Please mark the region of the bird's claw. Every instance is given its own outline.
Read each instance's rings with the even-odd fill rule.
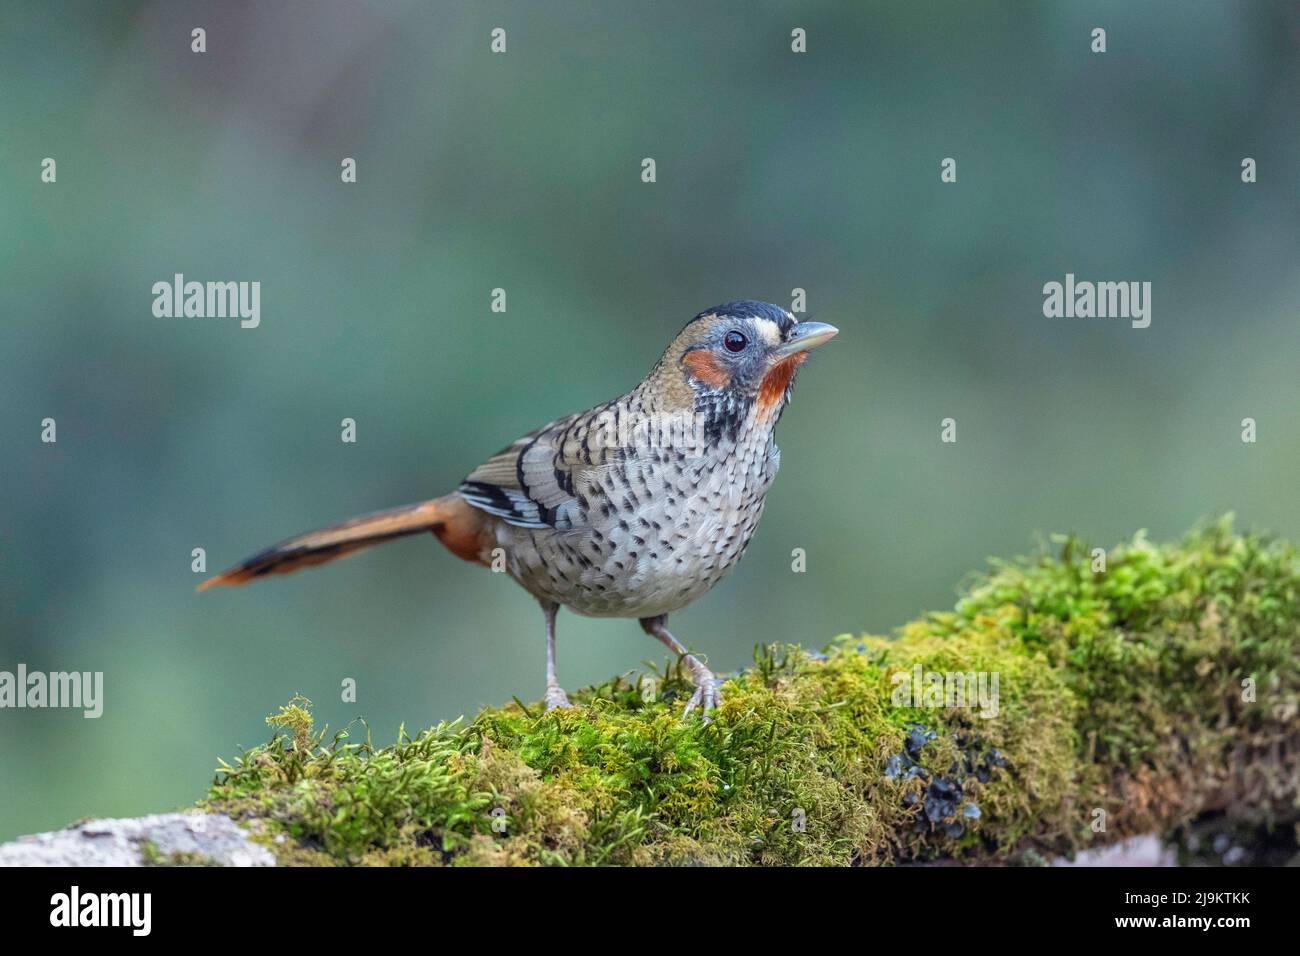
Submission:
[[[704,725],[711,723],[712,713],[721,702],[720,682],[704,665],[695,660],[691,665],[692,679],[695,686],[695,691],[687,703],[683,715],[684,720],[698,707],[702,715]]]
[[[557,708],[571,708],[572,706],[564,690],[557,686],[552,686],[547,688],[544,700],[545,702],[545,710],[548,712]]]

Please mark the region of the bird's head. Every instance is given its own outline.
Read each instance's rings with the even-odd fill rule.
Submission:
[[[749,420],[773,428],[789,397],[797,369],[811,349],[829,340],[839,331],[829,324],[797,321],[788,311],[768,303],[744,300],[727,303],[700,313],[684,327],[663,357],[658,372],[686,388],[679,394],[705,417],[706,425],[714,434],[725,434]]]

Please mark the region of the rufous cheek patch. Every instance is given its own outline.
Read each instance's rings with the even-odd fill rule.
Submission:
[[[705,350],[694,350],[686,354],[682,360],[682,364],[692,377],[709,388],[718,389],[726,388],[731,383],[731,375],[719,365],[715,357],[709,352]]]

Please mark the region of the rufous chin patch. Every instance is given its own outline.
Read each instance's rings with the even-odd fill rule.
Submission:
[[[731,380],[730,374],[719,365],[715,357],[708,350],[699,349],[688,352],[682,359],[682,364],[693,378],[710,388],[719,389],[727,387]]]
[[[765,375],[760,385],[756,401],[757,412],[760,419],[766,421],[778,406],[798,367],[807,357],[807,352],[799,352],[775,364]]]

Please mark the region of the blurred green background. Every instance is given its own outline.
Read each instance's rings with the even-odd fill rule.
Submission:
[[[189,552],[203,546],[214,571],[294,532],[441,493],[517,434],[630,388],[691,314],[734,297],[789,301],[803,287],[811,314],[843,330],[806,368],[779,432],[784,464],[748,558],[725,584],[676,618],[674,630],[724,671],[745,664],[756,641],[822,643],[841,631],[885,632],[925,610],[949,606],[965,573],[1069,529],[1105,546],[1143,526],[1164,539],[1225,508],[1244,524],[1298,537],[1300,286],[1300,35],[1294,3],[328,3],[5,3],[0,8],[0,310],[0,668],[105,671],[105,713],[0,711],[0,839],[80,819],[168,809],[199,798],[217,758],[267,737],[263,716],[301,691],[335,727],[363,713],[379,739],[544,689],[540,614],[522,590],[415,537],[297,576],[197,596]],[[572,689],[664,657],[634,623],[560,616],[560,675]],[[1121,320],[1043,318],[1041,286],[1069,272],[1082,279],[1152,281],[1153,324],[1141,332]],[[179,271],[191,279],[261,281],[262,324],[153,317],[151,285]],[[1108,53],[1089,52],[1092,27],[1108,29]],[[358,444],[339,442],[341,418],[357,419]],[[958,419],[958,443],[939,443],[943,417]],[[357,158],[359,182],[340,183],[342,157]],[[957,158],[958,183],[940,183],[941,158]],[[39,442],[44,417],[58,420],[58,445]],[[494,26],[507,28],[508,53],[488,51]],[[790,53],[791,28],[807,29],[808,53]],[[1244,416],[1258,419],[1258,444],[1240,442]],[[207,54],[190,53],[192,27],[207,29]],[[45,156],[58,160],[58,184],[39,182]],[[1240,182],[1244,156],[1258,160],[1259,183]],[[508,312],[488,311],[493,287],[508,290]],[[807,549],[808,573],[790,573],[792,548]],[[658,183],[639,181],[644,156],[656,158]],[[344,677],[358,681],[357,704],[339,701]]]

